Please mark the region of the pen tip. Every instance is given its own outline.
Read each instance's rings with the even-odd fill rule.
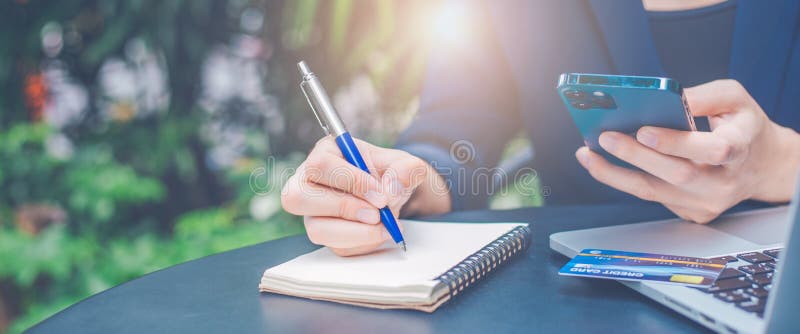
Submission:
[[[405,241],[402,241],[398,243],[405,253],[406,251],[407,253],[407,247]]]

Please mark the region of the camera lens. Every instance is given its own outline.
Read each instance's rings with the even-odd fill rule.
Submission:
[[[586,94],[585,92],[576,90],[566,90],[568,91],[564,91],[564,95],[569,99],[580,99],[585,98]]]
[[[605,109],[614,109],[617,107],[612,99],[600,99],[594,102],[596,104],[598,108]]]
[[[579,101],[575,101],[571,102],[571,105],[576,108],[582,110],[590,109],[591,108],[591,104],[587,102]]]

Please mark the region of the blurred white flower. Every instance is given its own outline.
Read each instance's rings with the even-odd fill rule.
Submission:
[[[137,77],[134,69],[129,67],[127,63],[123,60],[118,58],[108,58],[102,65],[99,71],[99,80],[100,86],[104,93],[110,98],[114,100],[125,100],[130,101],[135,99],[137,94]]]
[[[245,151],[247,147],[246,136],[246,129],[234,124],[227,124],[220,120],[211,120],[202,125],[201,133],[203,138],[212,144],[208,152],[208,165],[214,169],[219,169],[223,167],[230,167],[239,159],[244,156]]]
[[[258,195],[254,196],[251,200],[249,206],[249,210],[252,217],[257,220],[263,220],[269,218],[280,210],[280,201],[276,194],[277,193],[268,193],[270,194]]]
[[[350,83],[340,88],[334,95],[333,100],[336,109],[344,120],[351,128],[357,132],[373,128],[378,121],[380,97],[376,89],[368,75],[362,73],[354,77]]]
[[[84,115],[88,106],[88,94],[85,88],[70,77],[65,65],[60,60],[50,60],[43,63],[43,73],[48,86],[48,91],[49,95],[45,104],[43,112],[45,121],[54,128],[59,129],[79,121]]]
[[[264,133],[280,133],[283,129],[283,119],[276,98],[264,92],[264,80],[267,70],[263,57],[263,41],[250,35],[243,34],[233,40],[230,46],[220,45],[210,53],[202,69],[202,91],[199,104],[210,116],[202,127],[202,136],[210,144],[208,165],[214,169],[231,166],[239,159],[245,157],[248,153],[262,156],[265,152]]]
[[[236,66],[230,58],[226,56],[224,49],[216,49],[210,53],[203,67],[202,82],[203,80],[203,99],[201,103],[206,104],[210,104],[231,98],[236,93],[235,89],[236,87],[235,82],[237,78],[230,74],[235,70]]]
[[[71,140],[61,133],[56,133],[48,137],[45,142],[45,149],[48,155],[54,158],[61,160],[67,160],[71,158],[74,152],[74,146]]]
[[[63,32],[62,28],[60,24],[56,22],[49,22],[43,26],[41,32],[41,36],[42,48],[45,54],[49,57],[56,57],[60,53],[63,48],[64,43],[63,38]]]
[[[266,73],[266,67],[261,59],[257,58],[255,53],[246,49],[251,48],[259,48],[259,46],[253,46],[252,43],[261,43],[261,41],[250,36],[241,36],[234,45],[233,49],[223,46],[216,47],[209,55],[203,66],[201,105],[207,110],[213,113],[223,107],[222,105],[232,99],[239,99],[248,104],[260,105],[266,103],[267,98],[263,91],[264,77]]]
[[[98,106],[104,118],[118,120],[127,120],[133,117],[141,118],[150,116],[156,113],[166,111],[169,104],[169,94],[167,74],[163,59],[157,52],[149,49],[144,41],[138,38],[134,38],[127,43],[125,49],[125,59],[117,58],[109,58],[101,66],[98,79],[103,95],[98,102]]]

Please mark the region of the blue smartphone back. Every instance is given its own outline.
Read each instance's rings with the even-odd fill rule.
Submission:
[[[610,157],[598,144],[599,135],[605,131],[617,131],[635,136],[636,131],[643,126],[653,126],[688,131],[696,131],[694,120],[689,111],[682,93],[682,87],[674,80],[667,78],[571,73],[565,73],[560,76],[557,89],[571,116],[589,148],[604,155]]]

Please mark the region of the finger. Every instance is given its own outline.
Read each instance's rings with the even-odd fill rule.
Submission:
[[[663,204],[667,209],[674,213],[680,218],[688,221],[692,221],[693,220],[689,218],[688,209],[682,206],[671,204]]]
[[[341,157],[327,152],[316,152],[307,158],[304,164],[301,172],[303,181],[316,183],[336,189],[340,190],[366,200],[376,207],[382,207],[386,205],[388,200],[382,192],[381,184],[375,177],[352,165]]]
[[[376,164],[375,159],[373,156],[376,151],[386,150],[386,149],[374,145],[368,142],[361,140],[357,138],[353,138],[354,141],[362,154],[362,157],[370,172],[376,179],[380,178]]]
[[[409,154],[405,154],[405,159],[396,159],[383,175],[381,181],[389,197],[389,206],[397,216],[416,192],[417,194],[419,186],[430,187],[421,191],[433,194],[440,194],[444,186],[441,179],[436,171],[425,162],[418,158]]]
[[[352,138],[354,143],[355,143],[370,174],[379,179],[379,174],[376,173],[376,168],[371,153],[380,148],[357,138]],[[325,149],[328,152],[344,159],[341,149],[334,138],[330,136],[325,136],[321,141],[321,148]]]
[[[685,185],[690,184],[694,181],[700,170],[688,160],[660,153],[649,148],[641,144],[629,136],[615,132],[603,132],[599,138],[600,146],[613,155],[663,180],[675,185]]]
[[[652,176],[647,175],[642,172],[632,170],[614,165],[605,160],[603,157],[584,146],[579,149],[576,153],[576,157],[584,168],[598,181],[618,190],[631,194],[643,200],[664,203],[672,203],[680,199],[680,197],[676,188]]]
[[[399,178],[397,179],[406,186],[410,186],[415,183],[420,183],[424,180],[423,176],[427,173],[428,164],[421,159],[407,152],[400,150],[394,150],[384,149],[373,153],[375,158],[376,168],[379,170],[382,177],[388,172],[392,173]]]
[[[737,156],[736,147],[728,140],[719,134],[728,130],[721,128],[712,132],[682,131],[648,126],[640,128],[636,135],[637,141],[646,146],[654,150],[664,154],[688,159],[696,162],[717,165],[721,165],[727,163]]]
[[[718,80],[693,87],[684,89],[684,95],[691,113],[695,116],[713,116],[734,111],[742,107],[753,103],[752,99],[747,91],[738,81],[727,79],[723,80]]]
[[[696,223],[701,224],[707,224],[718,216],[710,213],[684,206],[669,204],[664,204],[664,206],[681,218],[687,221]]]
[[[330,248],[332,252],[339,256],[346,257],[366,254],[376,250],[384,243],[382,242],[378,243],[367,245],[351,248]]]
[[[357,138],[352,138],[362,156],[362,158],[368,169],[370,174],[379,179],[379,174],[376,173],[376,169],[370,153],[378,147]],[[311,153],[315,153],[315,151],[328,153],[344,159],[342,152],[335,139],[331,136],[322,137],[316,144]]]
[[[399,196],[390,197],[388,205],[391,211],[394,216],[399,218],[401,216],[401,212],[405,204],[411,199],[412,193],[408,192],[407,194]]]
[[[392,239],[382,224],[365,224],[332,217],[320,217],[304,216],[304,223],[307,234],[312,243],[327,246],[333,248],[349,249],[383,242]]]
[[[326,135],[319,139],[315,144],[311,152],[325,152],[333,154],[341,154],[340,150],[333,137],[329,135]]]
[[[426,163],[417,157],[402,151],[391,151],[382,153],[378,160],[383,162],[376,166],[382,170],[381,183],[386,194],[392,199],[409,195],[421,184],[427,179],[432,171]]]
[[[301,184],[295,180],[291,180],[286,184],[289,188],[281,197],[282,205],[287,212],[297,215],[306,216],[326,216],[342,218],[347,220],[356,221],[368,224],[377,224],[381,220],[377,209],[369,203],[352,195],[330,188],[313,183],[307,183]]]

